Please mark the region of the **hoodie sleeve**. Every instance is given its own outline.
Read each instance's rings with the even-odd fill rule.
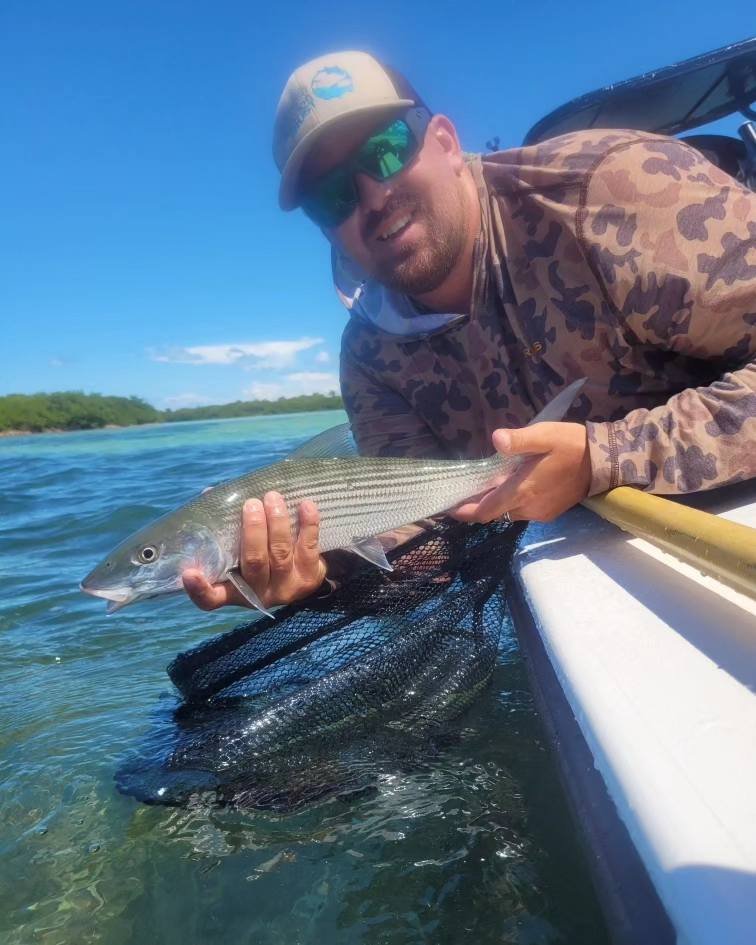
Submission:
[[[430,428],[416,414],[404,396],[373,376],[369,368],[370,358],[365,350],[370,340],[359,342],[352,336],[360,334],[360,329],[353,331],[348,325],[342,343],[340,381],[342,396],[360,454],[368,456],[441,457],[447,455]],[[356,344],[359,351],[352,350]]]
[[[706,385],[680,391],[663,404],[652,409],[634,409],[619,421],[587,424],[593,474],[590,495],[624,484],[655,493],[682,493],[703,490],[756,476],[756,196],[680,141],[660,138],[633,141],[606,155],[588,179],[582,208],[578,212],[578,232],[591,265],[599,278],[611,316],[622,322],[625,335],[663,360],[666,352],[692,359],[710,373]]]

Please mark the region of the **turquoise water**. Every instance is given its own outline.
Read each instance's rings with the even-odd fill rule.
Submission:
[[[175,698],[164,670],[174,654],[239,623],[245,614],[237,609],[204,615],[181,597],[140,604],[109,618],[102,603],[78,592],[80,578],[125,534],[215,482],[280,457],[304,438],[344,419],[340,413],[326,413],[190,423],[0,440],[0,579],[4,591],[0,603],[0,939],[3,943],[184,945],[332,943],[520,943],[524,945],[603,945],[607,938],[534,707],[513,634],[507,629],[493,682],[456,725],[461,738],[418,772],[384,778],[377,792],[348,801],[336,798],[290,815],[214,809],[199,801],[186,809],[149,808],[116,793],[112,777],[121,759],[147,733],[156,705]]]

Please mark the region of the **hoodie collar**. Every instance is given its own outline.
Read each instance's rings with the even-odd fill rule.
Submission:
[[[352,260],[332,245],[331,258],[333,282],[338,295],[351,317],[367,322],[380,332],[404,341],[419,340],[447,331],[469,320],[469,314],[441,313],[429,312],[418,306],[410,297],[390,289],[369,276]],[[477,186],[481,204],[481,232],[475,244],[474,263],[473,312],[482,287],[482,274],[488,241],[489,214],[487,190],[483,179],[480,156],[470,156],[469,165]]]

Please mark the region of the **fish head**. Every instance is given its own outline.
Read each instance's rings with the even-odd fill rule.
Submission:
[[[182,574],[188,569],[200,569],[210,582],[218,580],[227,569],[229,563],[217,535],[205,525],[181,519],[171,514],[140,530],[121,543],[85,577],[80,586],[82,592],[108,600],[108,614],[137,601],[173,593],[182,590]]]

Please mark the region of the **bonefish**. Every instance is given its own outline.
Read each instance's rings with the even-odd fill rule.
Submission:
[[[293,530],[297,520],[297,507],[303,499],[315,500],[320,512],[320,547],[323,552],[341,548],[354,551],[381,568],[391,569],[377,535],[445,511],[485,489],[519,464],[522,456],[494,454],[484,459],[432,459],[344,456],[329,456],[328,447],[348,429],[344,424],[331,439],[326,432],[285,459],[213,487],[124,540],[82,581],[81,590],[107,600],[109,613],[134,602],[182,590],[182,573],[190,568],[199,568],[210,582],[230,580],[250,604],[268,613],[252,588],[242,579],[239,569],[242,506],[247,499],[260,498],[273,489],[283,495]],[[566,387],[531,422],[561,420],[585,381],[581,379]]]

